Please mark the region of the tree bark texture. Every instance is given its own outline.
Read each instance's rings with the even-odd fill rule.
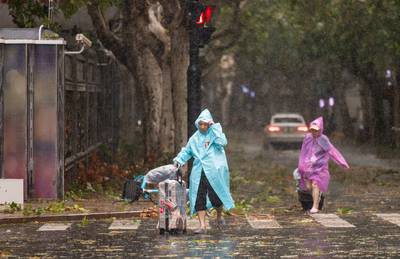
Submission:
[[[370,91],[371,95],[371,99],[372,117],[370,121],[371,124],[370,127],[372,129],[371,134],[373,137],[374,144],[378,146],[384,144],[387,140],[387,134],[385,134],[385,126],[383,104],[383,87],[381,80],[379,80],[377,73],[373,65],[370,65],[368,69],[366,78],[367,80],[366,84]]]
[[[187,30],[183,27],[179,27],[171,32],[171,71],[172,93],[172,101],[174,114],[175,130],[174,146],[175,152],[179,152],[182,147],[186,144],[187,138],[187,119],[188,121],[187,112],[187,74],[186,72],[189,65],[189,58],[188,54],[189,50],[189,40]]]
[[[400,146],[400,91],[399,87],[400,73],[397,73],[395,76],[394,90],[393,111],[393,129],[392,127],[393,136],[395,147],[399,148]]]
[[[170,153],[174,152],[174,132],[175,128],[173,108],[172,93],[171,71],[171,67],[170,62],[167,61],[163,66],[162,73],[163,80],[162,93],[162,107],[160,135],[160,149],[165,152]]]

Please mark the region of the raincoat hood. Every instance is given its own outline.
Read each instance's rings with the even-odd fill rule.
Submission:
[[[202,111],[196,120],[195,123],[196,128],[199,129],[199,122],[202,121],[209,123],[209,122],[213,121],[212,115],[211,114],[209,110],[207,109],[206,109]]]
[[[313,125],[313,124],[318,126],[320,130],[319,131],[320,134],[323,134],[324,128],[323,117],[318,117],[317,119],[313,120],[310,124],[310,126]]]

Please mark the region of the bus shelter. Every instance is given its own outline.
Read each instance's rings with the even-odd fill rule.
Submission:
[[[65,40],[54,33],[42,28],[24,29],[17,28],[9,29],[0,29],[0,178],[11,179],[24,179],[24,198],[46,198],[50,199],[63,198],[64,186],[64,86],[64,54]]]

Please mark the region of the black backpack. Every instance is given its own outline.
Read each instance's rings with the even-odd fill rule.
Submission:
[[[136,201],[139,199],[143,192],[141,185],[143,180],[143,176],[137,176],[133,178],[135,179],[130,179],[125,182],[123,188],[122,199],[132,202]]]

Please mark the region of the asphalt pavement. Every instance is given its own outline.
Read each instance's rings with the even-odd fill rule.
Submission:
[[[118,219],[96,220],[86,222],[78,221],[51,223],[29,223],[0,226],[0,255],[12,257],[39,257],[74,258],[78,257],[93,258],[115,257],[119,258],[152,257],[162,258],[167,257],[196,257],[209,258],[219,257],[223,258],[236,257],[293,258],[400,258],[400,214],[395,212],[380,214],[374,213],[356,212],[346,215],[340,215],[333,213],[322,213],[315,217],[298,212],[273,217],[267,215],[230,216],[226,218],[227,224],[222,230],[217,228],[210,219],[208,234],[200,235],[195,235],[192,230],[198,225],[195,219],[189,220],[189,229],[186,234],[174,235],[160,235],[156,227],[156,219],[145,219],[135,218],[122,220]]]

